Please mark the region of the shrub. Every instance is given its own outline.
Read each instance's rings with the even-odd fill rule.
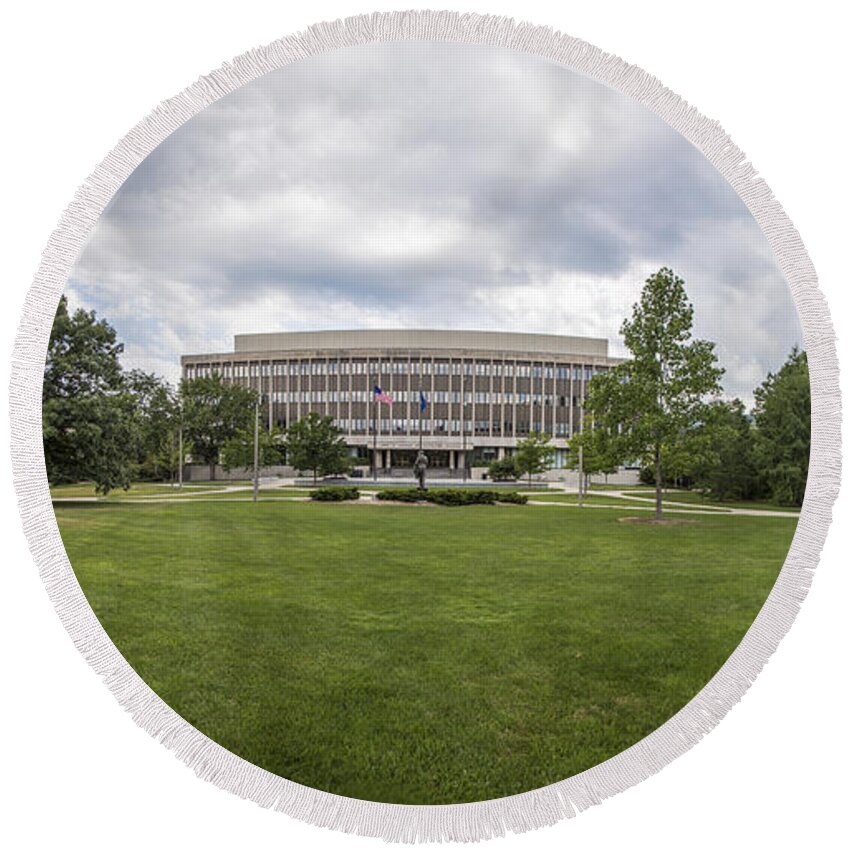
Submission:
[[[649,466],[645,466],[640,468],[639,479],[640,483],[646,485],[655,485],[655,474],[653,469]]]
[[[426,501],[425,495],[415,488],[393,488],[393,489],[378,492],[376,498],[380,500],[408,502]]]
[[[526,505],[528,501],[528,495],[512,491],[511,492],[501,493],[497,494],[497,502]]]
[[[377,499],[385,501],[393,501],[410,503],[427,502],[444,506],[491,505],[500,502],[507,502],[515,504],[527,504],[527,496],[513,492],[503,493],[486,489],[466,489],[440,488],[423,491],[416,488],[395,488],[385,491],[380,491],[377,495]]]
[[[518,474],[513,456],[507,456],[502,459],[493,461],[489,466],[488,470],[490,478],[495,481],[502,481],[517,480]]]
[[[339,487],[323,487],[316,490],[311,493],[311,499],[317,501],[338,501],[357,500],[361,497],[358,488],[351,486],[341,486]]]
[[[448,506],[458,506],[476,504],[494,504],[496,500],[496,494],[491,491],[482,489],[478,490],[472,489],[452,489],[447,488],[428,491],[428,500],[436,504]]]

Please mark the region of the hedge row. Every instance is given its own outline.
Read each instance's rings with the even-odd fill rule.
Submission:
[[[378,492],[377,499],[386,501],[415,502],[425,501],[444,506],[458,506],[503,503],[526,504],[529,499],[526,495],[514,492],[501,492],[485,489],[461,489],[441,488],[422,491],[416,488],[394,488],[389,490]]]
[[[358,500],[361,494],[356,486],[336,486],[334,487],[323,487],[316,490],[311,493],[311,499],[317,501],[337,501]]]

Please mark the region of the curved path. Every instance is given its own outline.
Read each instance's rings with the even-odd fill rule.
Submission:
[[[103,502],[116,504],[127,503],[139,504],[150,503],[214,502],[225,501],[253,501],[253,485],[240,483],[205,489],[195,489],[196,485],[177,494],[171,493],[160,495],[118,497],[108,500],[95,496],[54,497],[53,501],[59,503],[84,503]],[[544,501],[534,496],[577,495],[577,491],[553,487],[545,490],[528,492],[529,499],[528,504],[537,507],[556,507],[650,511],[655,511],[654,497],[640,495],[627,489],[596,491],[589,495],[622,500],[628,504],[595,504],[589,501],[580,506],[577,502],[557,501]],[[664,513],[789,518],[799,518],[799,512],[718,506],[670,501],[663,504]],[[304,492],[304,489],[281,479],[269,479],[260,483],[262,501],[311,501],[309,496],[291,495],[271,496],[268,491],[284,491]],[[393,504],[393,502],[382,502],[374,497],[379,491],[366,487],[361,489],[361,503],[372,504]],[[163,488],[173,490],[172,485],[164,484]],[[245,493],[244,498],[232,494]],[[221,498],[226,493],[230,498]]]

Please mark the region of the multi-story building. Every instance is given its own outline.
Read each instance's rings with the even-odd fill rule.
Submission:
[[[386,472],[411,467],[420,443],[428,455],[431,467],[459,470],[466,465],[502,457],[533,431],[550,434],[556,450],[555,467],[565,465],[568,438],[582,428],[582,403],[589,379],[622,360],[608,356],[608,342],[604,339],[521,333],[435,330],[351,330],[236,335],[233,353],[187,355],[180,358],[185,379],[218,373],[226,380],[252,387],[264,397],[268,424],[283,428],[312,412],[332,416],[352,451],[367,466],[375,465]],[[374,387],[378,386],[392,398],[392,406],[375,402]],[[421,411],[420,391],[428,403]]]

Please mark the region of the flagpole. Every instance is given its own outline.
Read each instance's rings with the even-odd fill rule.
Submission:
[[[422,452],[423,448],[423,432],[422,428],[423,424],[423,417],[424,407],[422,402],[423,400],[423,390],[420,382],[419,393],[419,408],[420,412],[419,421],[419,451]]]
[[[378,476],[377,455],[377,402],[375,389],[378,385],[377,378],[373,378],[372,403],[372,416],[373,438],[373,479],[376,483]]]

